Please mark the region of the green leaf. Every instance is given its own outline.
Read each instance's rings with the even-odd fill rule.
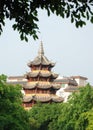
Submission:
[[[86,18],[84,17],[86,17],[83,11],[82,12],[82,17]]]
[[[28,39],[25,35],[25,41],[28,42]]]
[[[73,15],[71,15],[71,23],[75,22],[74,21]]]
[[[92,24],[93,22],[93,17],[92,15],[90,22],[91,21]]]
[[[33,18],[35,21],[39,21],[37,17],[33,16]]]
[[[89,20],[89,15],[88,11],[86,12],[87,20]]]
[[[51,10],[47,9],[48,16],[50,16],[50,11]]]
[[[13,26],[12,26],[15,31],[17,27],[17,26],[15,23]]]
[[[64,17],[64,11],[62,7],[62,9],[60,15],[63,19]]]
[[[67,18],[70,16],[70,12],[68,11],[66,15],[66,19]]]
[[[22,32],[20,36],[21,40],[24,40],[24,36]]]
[[[75,24],[78,29],[79,26],[79,22],[77,20]]]

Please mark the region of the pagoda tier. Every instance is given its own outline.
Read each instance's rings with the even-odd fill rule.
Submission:
[[[47,89],[52,88],[56,90],[60,89],[60,84],[54,84],[49,82],[43,81],[45,82],[39,81],[34,82],[36,81],[34,81],[30,81],[32,82],[29,82],[25,85],[23,85],[24,90],[25,89],[30,89],[28,90],[36,88],[43,89]]]
[[[34,60],[28,63],[28,66],[31,67],[34,65],[35,66],[39,66],[40,65],[54,67],[55,65],[55,63],[50,62],[43,54],[42,58],[41,55],[38,55]]]
[[[23,106],[26,108],[31,108],[33,105],[34,104],[39,101],[40,102],[45,103],[58,102],[62,102],[63,100],[63,98],[56,96],[56,92],[61,86],[57,84],[55,84],[53,83],[54,79],[56,79],[58,76],[58,74],[56,74],[53,72],[51,72],[51,68],[54,67],[55,64],[48,60],[44,55],[44,51],[42,42],[41,41],[40,47],[38,52],[38,56],[32,61],[28,63],[28,67],[29,66],[31,71],[26,74],[25,73],[25,77],[28,81],[26,85],[23,85],[23,88],[25,92],[25,94],[23,98]]]
[[[40,48],[38,52],[38,56],[32,61],[28,63],[29,68],[30,67],[31,67],[35,66],[33,67],[37,66],[37,69],[44,69],[45,67],[48,68],[46,67],[50,68],[55,66],[55,63],[52,62],[48,60],[46,56],[44,55],[44,51],[42,41],[40,47]],[[38,68],[39,67],[41,68]]]
[[[58,103],[63,102],[63,98],[61,97],[56,96],[56,95],[42,94],[41,95],[39,94],[35,95],[30,95],[26,96],[23,98],[24,106],[26,109],[30,109],[28,108],[31,107],[37,102],[45,103],[49,103],[53,102]]]
[[[58,74],[56,74],[47,70],[36,70],[32,71],[28,73],[25,75],[27,79],[34,78],[40,77],[44,78],[48,78],[51,77],[52,79],[56,79],[58,76]],[[41,78],[39,78],[39,79],[40,79]]]

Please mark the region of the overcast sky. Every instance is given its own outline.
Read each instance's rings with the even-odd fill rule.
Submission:
[[[70,20],[66,19],[65,20],[55,15],[50,15],[52,16],[48,17],[46,12],[44,11],[40,11],[39,14],[39,20],[38,24],[40,29],[39,39],[35,41],[34,41],[32,37],[29,37],[29,42],[27,43],[23,41],[20,40],[18,32],[14,31],[13,30],[11,26],[12,26],[12,22],[7,21],[2,34],[0,37],[0,74],[6,74],[7,76],[11,76],[22,75],[29,71],[31,71],[30,70],[27,65],[28,62],[32,60],[37,54],[41,39],[42,40],[44,48],[45,56],[50,60],[57,63],[53,69],[54,72],[59,74],[61,76],[68,76],[66,77],[79,75],[82,76],[87,77],[89,82],[93,85],[93,24],[89,23],[84,27],[79,29],[78,29],[74,26],[75,25],[70,23]]]

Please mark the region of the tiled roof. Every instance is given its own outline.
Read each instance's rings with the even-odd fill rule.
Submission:
[[[23,102],[31,102],[32,100],[36,101],[45,102],[51,101],[56,102],[63,102],[63,98],[61,97],[59,97],[54,95],[50,96],[52,95],[46,95],[48,94],[44,95],[41,95],[43,96],[39,95],[25,96],[23,98]]]
[[[9,76],[8,79],[11,80],[15,79],[18,80],[22,80],[26,78],[23,76]]]
[[[56,64],[48,60],[46,56],[44,55],[44,51],[42,42],[41,41],[40,47],[38,52],[38,56],[32,61],[28,63],[28,66],[31,67],[33,65],[41,65],[39,64],[44,65],[50,65],[52,67]]]
[[[69,86],[65,88],[64,91],[67,92],[73,92],[78,91],[78,87],[74,86]]]
[[[59,84],[52,83],[52,87],[55,89],[60,89],[61,87],[61,85]]]
[[[82,79],[87,80],[88,78],[87,77],[79,76],[71,76],[71,78],[78,79]]]
[[[23,85],[23,88],[26,89],[32,89],[37,87],[38,88],[43,89],[47,89],[51,88],[56,89],[56,90],[61,88],[61,85],[59,84],[55,84],[43,81],[42,82],[36,81],[38,82],[27,82],[27,84]]]
[[[59,79],[55,79],[54,82],[59,83],[66,84],[70,84],[76,86],[78,85],[76,81],[75,80],[75,79],[70,78],[66,77],[66,78]]]
[[[54,79],[58,77],[58,74],[56,74],[52,72],[48,71],[43,71],[40,70],[36,71],[32,71],[26,74],[25,76],[26,78],[29,77],[29,78],[32,77],[39,77],[37,76],[44,77],[48,77],[52,76],[53,79],[54,77]]]

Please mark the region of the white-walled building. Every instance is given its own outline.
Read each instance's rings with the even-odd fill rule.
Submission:
[[[82,76],[71,76],[71,78],[75,79],[76,83],[77,81],[78,86],[85,86],[87,83],[87,78]]]
[[[26,83],[27,82],[27,78],[26,80],[25,76],[11,76],[7,78],[7,83],[12,84],[21,84],[22,85]]]
[[[87,83],[87,78],[82,76],[72,76],[68,77],[62,76],[64,77],[59,76],[56,80],[53,81],[56,83],[61,84],[62,87],[75,86],[85,86]]]
[[[62,86],[56,93],[56,95],[60,96],[60,97],[64,98],[64,102],[67,102],[68,98],[72,93],[73,92],[79,91],[78,90],[79,87],[84,87],[87,83],[87,78],[86,77],[78,76],[72,76],[70,77],[58,77],[54,82],[61,85]]]

